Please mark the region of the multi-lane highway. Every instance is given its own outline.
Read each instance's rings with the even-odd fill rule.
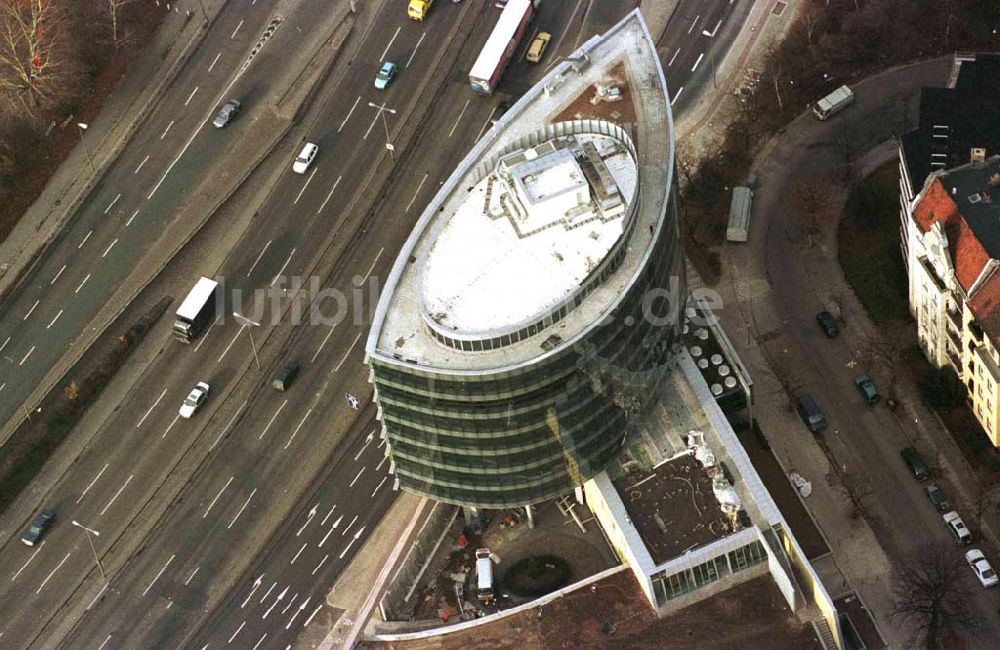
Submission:
[[[159,354],[82,454],[39,505],[56,508],[60,520],[40,546],[29,550],[13,538],[0,549],[0,644],[88,647],[214,646],[285,647],[320,610],[323,595],[392,501],[392,482],[375,427],[360,345],[379,283],[426,201],[454,164],[489,126],[498,99],[471,95],[464,76],[499,13],[486,3],[440,3],[424,24],[408,20],[398,3],[373,4],[352,17],[321,2],[300,1],[244,75],[236,76],[248,49],[273,15],[262,5],[229,4],[169,96],[128,148],[90,203],[40,263],[11,304],[25,308],[21,326],[8,308],[0,324],[10,335],[8,351],[28,346],[21,368],[54,360],[65,344],[58,336],[73,338],[147,249],[157,247],[171,219],[190,219],[189,198],[225,174],[237,177],[253,156],[259,125],[268,123],[270,93],[291,72],[281,67],[285,51],[317,37],[322,18],[356,22],[308,112],[269,158],[275,181],[236,246],[216,265],[191,271],[227,279],[227,313],[237,310],[262,324],[249,332],[234,318],[222,318],[192,346],[165,339]],[[547,64],[570,51],[582,28],[584,0],[574,3],[544,3],[535,25],[554,34]],[[203,123],[226,96],[249,97],[241,117],[218,133]],[[177,407],[197,380],[212,384],[211,401],[191,421],[178,418]],[[290,358],[302,363],[303,373],[287,393],[269,388],[272,369]],[[305,139],[319,144],[320,156],[306,175],[291,174],[289,161]],[[521,51],[500,92],[531,83],[544,69],[521,62]],[[373,88],[374,73],[385,58],[401,67],[396,82],[383,92]],[[292,304],[299,297],[329,317],[322,322],[294,324]],[[673,48],[704,47],[709,36],[681,31]],[[271,292],[259,310],[246,298],[258,290]],[[51,331],[39,338],[34,319],[50,321]],[[692,85],[690,72],[676,75],[672,83]],[[257,370],[249,335],[253,333],[262,370]],[[345,395],[359,396],[361,410],[350,408]],[[224,208],[211,218],[239,221]],[[100,534],[94,535],[69,524],[74,519]],[[16,384],[29,391],[29,374]],[[253,36],[235,46],[241,33]]]

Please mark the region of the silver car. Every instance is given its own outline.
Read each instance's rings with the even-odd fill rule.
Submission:
[[[228,125],[236,116],[240,112],[241,106],[240,102],[234,99],[230,99],[221,109],[213,121],[213,126],[221,129]]]

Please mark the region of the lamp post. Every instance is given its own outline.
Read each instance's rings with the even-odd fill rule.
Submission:
[[[259,327],[260,323],[255,322],[234,311],[233,316],[237,319],[242,322],[243,326],[248,332],[255,363],[258,370],[262,369],[261,368],[254,341],[250,327],[253,326]]]
[[[85,123],[79,122],[77,124],[80,135],[81,142],[83,145],[87,159],[91,169],[92,173],[96,174],[95,168],[93,163],[92,158],[89,152],[84,135],[84,131],[88,129],[89,125]]]
[[[107,577],[100,560],[93,542],[93,537],[99,537],[99,532],[81,524],[74,519],[71,524],[83,530],[92,550],[97,566],[105,582],[108,582]]]
[[[378,110],[384,126],[386,140],[385,145],[386,149],[390,152],[391,159],[394,160],[394,147],[391,143],[385,113],[396,114],[396,110],[388,108],[383,104],[379,105],[369,102],[369,106]]]

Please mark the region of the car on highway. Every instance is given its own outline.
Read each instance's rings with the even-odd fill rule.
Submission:
[[[823,432],[827,427],[827,421],[824,415],[810,394],[803,394],[797,398],[795,404],[796,410],[800,417],[812,433],[817,434]]]
[[[839,333],[839,331],[836,320],[829,312],[825,310],[820,312],[816,316],[817,322],[827,338],[835,338]]]
[[[279,391],[284,391],[288,389],[298,375],[300,370],[300,364],[296,361],[292,361],[284,364],[279,370],[272,383],[273,388]]]
[[[208,384],[204,382],[199,382],[190,392],[182,404],[179,410],[180,416],[186,419],[191,418],[207,400],[210,388]]]
[[[997,575],[983,554],[980,549],[970,549],[965,555],[968,564],[972,568],[981,584],[985,587],[991,587],[997,584],[998,580]]]
[[[866,374],[859,374],[854,377],[854,382],[858,390],[861,394],[866,404],[873,405],[880,400],[880,396],[875,386],[870,377]]]
[[[55,513],[51,510],[42,510],[36,517],[26,532],[22,535],[21,540],[26,546],[33,546],[40,541],[55,518]]]
[[[919,481],[926,480],[930,475],[929,469],[925,462],[918,452],[912,446],[907,446],[900,450],[900,454],[913,476]]]
[[[493,112],[493,116],[491,118],[491,124],[495,125],[499,122],[501,117],[509,110],[512,104],[508,101],[500,101],[497,105]]]
[[[388,87],[395,76],[397,71],[397,67],[396,64],[390,61],[383,62],[383,64],[377,74],[375,80],[375,88],[382,90]]]
[[[957,512],[953,510],[943,514],[943,519],[948,529],[960,544],[967,545],[971,543],[972,537],[970,532]]]
[[[540,32],[533,41],[530,46],[525,57],[527,61],[534,63],[538,63],[540,62],[551,39],[551,34],[547,32]]]
[[[938,511],[938,512],[943,513],[950,511],[952,508],[945,492],[938,485],[930,485],[925,488],[925,492],[928,498]]]
[[[241,103],[234,99],[230,99],[221,108],[213,121],[213,126],[220,129],[226,127],[237,115],[241,109]]]
[[[293,172],[300,174],[305,174],[308,170],[315,158],[318,152],[318,145],[310,142],[307,142],[296,159],[293,164]]]

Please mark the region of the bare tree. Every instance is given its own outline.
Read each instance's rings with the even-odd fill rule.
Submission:
[[[823,228],[834,216],[833,207],[833,195],[828,185],[820,179],[805,179],[795,182],[789,194],[788,207],[795,216],[807,239],[807,246],[811,248],[822,232]]]
[[[67,90],[65,86],[69,65],[66,49],[67,34],[64,21],[65,16],[59,3],[45,0],[24,0],[19,2],[0,2],[0,93],[14,99],[15,103],[27,114],[33,118],[37,117],[41,108],[56,99]]]
[[[942,543],[925,544],[914,554],[895,565],[891,588],[893,603],[890,613],[891,617],[912,626],[913,636],[911,640],[914,645],[934,650],[940,649],[943,633],[954,627],[970,627],[977,623],[965,604],[971,594],[964,585],[968,570],[963,561],[961,554],[956,552],[952,544]]]
[[[997,487],[1000,482],[1000,476],[993,472],[987,469],[981,469],[978,474],[973,495],[973,502],[974,514],[978,526],[982,527],[983,518],[989,510],[996,507],[995,492]]]
[[[877,488],[867,476],[856,476],[852,474],[845,474],[842,479],[845,490],[852,504],[853,508],[851,514],[851,519],[856,519],[860,517],[867,519],[871,519],[871,513],[866,502],[867,498],[876,492]]]
[[[863,364],[867,366],[876,366],[884,370],[890,380],[886,389],[886,396],[894,398],[900,369],[903,347],[899,339],[891,337],[883,337],[876,334],[869,336],[864,336],[860,343],[859,355]]]
[[[858,154],[857,147],[857,134],[842,132],[833,139],[832,143],[841,171],[841,182],[846,187],[850,186],[853,182],[855,177],[855,162]]]
[[[800,392],[803,386],[802,380],[798,373],[789,365],[783,361],[771,359],[769,354],[769,360],[766,372],[773,378],[777,385],[777,391],[784,395],[788,400],[788,406],[790,410],[794,404],[794,396]]]
[[[814,4],[809,4],[800,14],[803,27],[806,35],[807,43],[811,50],[814,46],[814,38],[816,30],[821,20],[822,15],[821,10],[817,8]]]
[[[102,8],[108,22],[108,27],[111,32],[111,40],[116,50],[121,48],[125,44],[127,37],[121,23],[123,13],[126,7],[131,4],[134,0],[102,0],[103,4]]]

